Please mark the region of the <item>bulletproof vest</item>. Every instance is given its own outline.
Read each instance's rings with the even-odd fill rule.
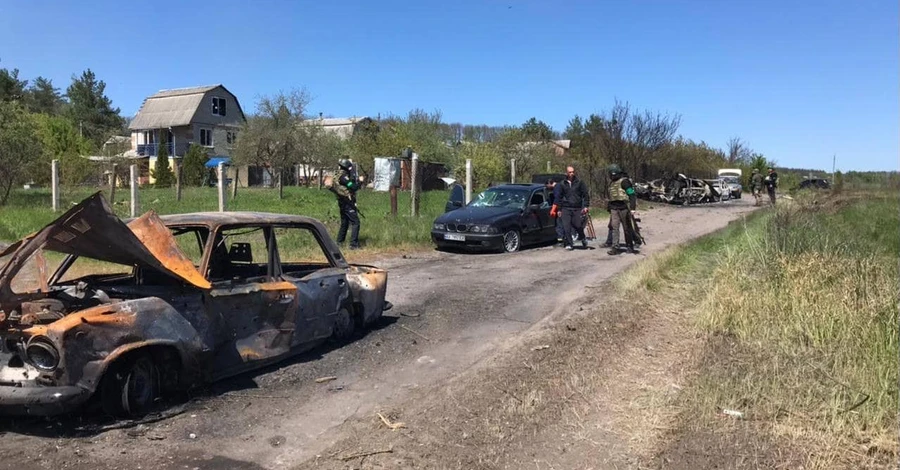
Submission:
[[[611,182],[609,186],[608,196],[610,201],[628,201],[629,199],[628,195],[622,187],[622,182],[625,181],[625,178],[621,178]]]

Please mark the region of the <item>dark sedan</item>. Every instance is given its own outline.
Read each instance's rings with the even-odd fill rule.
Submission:
[[[461,198],[462,192],[457,187],[452,193],[447,212],[435,219],[431,233],[433,241],[439,249],[458,249],[514,252],[526,245],[556,242],[555,219],[550,217],[549,195],[543,184],[507,184],[493,187],[481,193],[468,204],[464,206]]]

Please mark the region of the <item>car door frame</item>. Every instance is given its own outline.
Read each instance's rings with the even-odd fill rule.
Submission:
[[[293,310],[297,302],[297,288],[294,284],[280,280],[275,274],[278,267],[277,247],[271,223],[254,224],[240,223],[217,226],[211,234],[203,267],[207,276],[209,261],[216,243],[220,243],[221,234],[227,230],[243,228],[262,228],[266,241],[267,262],[265,280],[246,281],[233,279],[215,282],[210,290],[205,293],[204,304],[215,332],[212,375],[215,379],[236,374],[281,358],[290,352],[292,336],[295,328]]]
[[[522,215],[523,239],[529,243],[540,243],[550,238],[549,232],[552,233],[552,240],[556,240],[555,227],[549,214],[550,210],[546,188],[535,188],[529,194],[527,199],[528,203],[525,207]],[[531,200],[535,194],[541,194],[543,197],[543,203],[535,210],[531,209]],[[529,230],[525,229],[529,226]],[[550,231],[548,232],[548,226]]]
[[[348,314],[353,314],[352,298],[346,275],[346,269],[338,265],[322,238],[323,236],[313,224],[297,223],[272,224],[274,241],[276,246],[276,277],[283,282],[293,285],[296,290],[296,295],[293,316],[294,331],[291,340],[291,348],[302,348],[316,343],[331,336],[338,316],[342,314],[341,310],[346,309]],[[284,274],[283,264],[278,246],[278,237],[274,236],[276,228],[305,229],[312,234],[324,256],[330,265],[298,278]]]

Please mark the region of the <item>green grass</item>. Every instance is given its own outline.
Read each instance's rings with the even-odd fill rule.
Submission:
[[[358,204],[362,213],[360,239],[367,250],[390,250],[420,248],[430,246],[430,229],[434,218],[443,212],[448,195],[447,191],[431,191],[422,193],[420,200],[420,217],[410,217],[410,192],[400,192],[398,199],[398,214],[396,218],[390,216],[389,193],[366,190],[358,194]],[[227,208],[231,211],[256,211],[305,215],[318,219],[326,224],[332,236],[336,235],[340,222],[336,199],[330,191],[311,188],[285,187],[283,199],[279,199],[277,189],[241,189],[233,201],[229,194]],[[51,196],[48,190],[14,190],[7,205],[0,207],[0,240],[14,241],[41,228],[59,215],[51,211]],[[168,214],[219,210],[216,188],[185,188],[181,202],[175,201],[174,189],[140,189],[140,213],[152,209],[161,214]],[[99,189],[93,188],[63,189],[60,200],[62,208],[68,208]],[[113,210],[121,217],[129,216],[129,193],[127,188],[119,188]]]
[[[711,348],[696,380],[684,396],[684,408],[691,424],[722,422],[715,415],[722,408],[738,409],[782,438],[821,445],[813,467],[840,465],[847,447],[863,445],[869,448],[897,449],[896,424],[898,413],[898,336],[898,311],[900,307],[900,198],[882,192],[824,197],[820,194],[798,194],[792,203],[758,212],[720,232],[652,259],[623,276],[619,287],[635,296],[641,291],[679,301]]]

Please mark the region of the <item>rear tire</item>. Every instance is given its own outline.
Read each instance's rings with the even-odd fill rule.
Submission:
[[[140,352],[121,359],[112,365],[105,375],[101,390],[101,397],[103,409],[109,414],[119,417],[133,417],[142,415],[148,412],[160,395],[160,372],[149,353]]]

